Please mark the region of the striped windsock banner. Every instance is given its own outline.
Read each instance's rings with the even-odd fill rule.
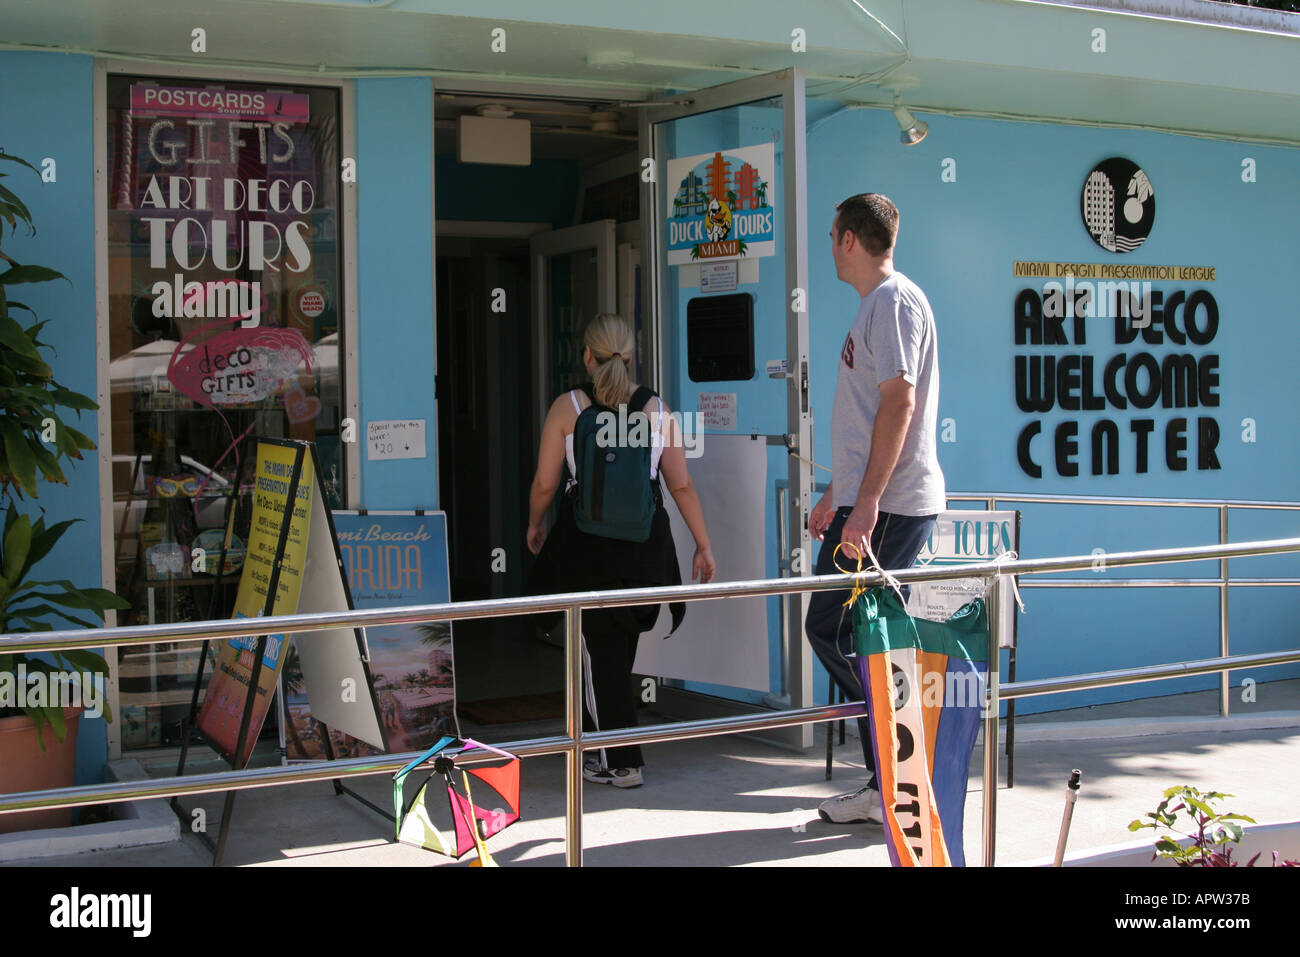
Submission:
[[[883,806],[888,850],[894,866],[965,866],[962,838],[964,807],[970,758],[983,713],[989,624],[983,602],[978,599],[959,609],[944,623],[911,618],[894,592],[878,588],[861,594],[853,604],[856,660],[866,697],[877,776]]]

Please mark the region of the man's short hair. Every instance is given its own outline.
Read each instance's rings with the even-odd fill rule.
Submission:
[[[898,231],[899,215],[897,207],[885,195],[873,193],[853,195],[836,206],[837,212],[835,223],[837,243],[846,231],[852,232],[869,253],[878,256],[893,249]]]

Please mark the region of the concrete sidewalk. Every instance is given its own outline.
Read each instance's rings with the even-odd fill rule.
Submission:
[[[836,748],[835,780],[824,780],[824,726],[819,726],[819,748],[797,755],[747,737],[727,736],[648,746],[645,786],[627,791],[586,783],[583,792],[585,864],[597,866],[706,865],[889,866],[881,827],[829,824],[817,819],[818,801],[861,785],[861,755],[855,738]],[[1084,781],[1070,831],[1069,852],[1133,841],[1127,823],[1155,808],[1165,788],[1182,783],[1235,794],[1225,808],[1249,815],[1261,824],[1300,818],[1300,712],[1290,711],[1198,720],[1158,718],[1024,725],[1017,728],[1015,787],[998,789],[997,864],[1007,866],[1049,857],[1054,853],[1069,772],[1080,767]],[[392,824],[350,798],[336,796],[328,782],[240,792],[226,854],[227,865],[308,866],[467,866],[473,854],[458,862],[392,841]],[[545,757],[523,762],[523,820],[491,839],[490,850],[501,866],[564,864],[563,757]],[[198,837],[187,833],[176,843],[32,861],[46,866],[208,866],[211,858]],[[968,863],[981,862],[981,755],[978,746],[972,762],[965,821]],[[349,785],[381,807],[391,807],[391,778],[378,776],[353,780]],[[187,809],[203,809],[209,834],[216,834],[223,796],[185,799]],[[438,804],[433,813],[441,825],[446,805]]]

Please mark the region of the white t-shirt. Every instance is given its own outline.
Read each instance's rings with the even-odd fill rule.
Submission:
[[[873,429],[881,398],[880,383],[901,375],[916,388],[916,402],[901,452],[879,504],[880,511],[909,516],[937,514],[946,508],[945,481],[937,459],[936,436],[939,384],[937,334],[930,306],[920,287],[896,271],[861,300],[861,306],[842,347],[832,417],[833,495],[836,508],[855,505],[870,454]]]

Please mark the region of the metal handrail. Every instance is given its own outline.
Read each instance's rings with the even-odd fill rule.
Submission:
[[[565,611],[574,607],[603,608],[839,589],[858,582],[867,588],[884,582],[880,572],[864,571],[858,573],[598,591],[357,610],[259,617],[257,633],[298,633],[333,628],[404,624]],[[25,653],[230,638],[249,635],[250,618],[0,635],[0,654]],[[1096,555],[983,562],[937,568],[929,566],[890,571],[888,575],[903,584],[1006,575],[1047,574],[1088,569],[1096,565]],[[1110,553],[1105,556],[1107,568],[1300,552],[1300,538]]]
[[[1143,497],[1064,495],[1045,493],[1012,493],[962,492],[947,494],[948,501],[1009,502],[1023,502],[1043,504],[1066,504],[1120,506],[1214,508],[1219,507],[1275,510],[1300,510],[1300,503],[1288,501]]]
[[[259,627],[270,633],[301,633],[335,627],[409,623],[562,611],[567,624],[566,735],[504,745],[522,758],[559,753],[566,754],[566,861],[581,865],[582,752],[595,748],[670,741],[858,717],[866,712],[862,702],[604,732],[582,732],[580,626],[582,609],[842,589],[851,581],[867,587],[884,582],[880,571],[852,574],[609,591],[260,618]],[[0,795],[0,813],[245,789],[395,772],[420,754],[408,753],[277,767]],[[1300,660],[1300,650],[1220,658],[1050,680],[1058,685],[1047,689],[1042,682],[1020,682],[1000,689],[998,678],[999,590],[991,589],[989,601],[990,643],[985,709],[984,778],[984,862],[993,864],[995,845],[998,713],[1000,700],[1074,689],[1069,682],[1127,683]],[[248,619],[0,635],[0,654],[226,638],[247,635]],[[901,583],[1055,573],[1093,567],[1094,555],[981,563],[949,568],[910,568],[889,573]],[[1107,565],[1116,567],[1300,552],[1300,538],[1116,553],[1105,556]]]
[[[1180,498],[1156,498],[1068,495],[1049,493],[1010,493],[966,492],[947,495],[950,501],[983,502],[989,510],[996,510],[999,502],[1013,503],[1192,508],[1213,509],[1218,512],[1219,544],[1227,543],[1229,535],[1229,512],[1234,509],[1298,511],[1300,503],[1283,501]],[[1300,580],[1288,579],[1231,578],[1226,557],[1221,561],[1218,578],[1153,580],[1149,579],[1105,579],[1085,580],[1073,579],[1025,583],[1030,588],[1075,587],[1215,587],[1218,591],[1218,624],[1220,657],[1230,655],[1229,594],[1234,585],[1300,587]],[[1218,710],[1221,716],[1228,716],[1231,709],[1229,674],[1225,671],[1220,673]]]

